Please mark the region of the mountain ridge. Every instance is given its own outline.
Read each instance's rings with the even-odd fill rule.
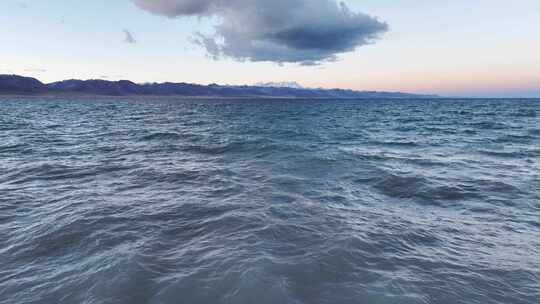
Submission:
[[[215,84],[205,85],[186,83],[174,83],[170,82],[138,84],[128,80],[111,81],[99,79],[82,80],[76,79],[71,79],[45,84],[35,78],[16,75],[0,75],[0,95],[46,95],[57,94],[113,96],[172,96],[195,97],[222,97],[239,98],[243,97],[278,98],[334,98],[338,99],[355,98],[433,98],[439,96],[431,95],[425,95],[396,92],[360,91],[345,89],[323,89],[288,87],[280,87],[249,85],[219,85]]]

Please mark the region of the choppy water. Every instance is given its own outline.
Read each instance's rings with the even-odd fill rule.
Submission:
[[[71,100],[3,97],[0,103],[0,303],[294,303],[363,303],[367,304],[406,303],[540,303],[540,100],[311,101],[261,100],[87,99]]]

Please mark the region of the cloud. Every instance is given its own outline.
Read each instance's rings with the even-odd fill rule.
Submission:
[[[131,0],[139,7],[152,13],[172,18],[194,16],[216,21],[213,34],[207,35],[199,33],[195,34],[197,43],[205,48],[212,58],[228,57],[240,60],[261,61],[268,61],[280,63],[299,63],[305,65],[313,65],[325,61],[336,60],[338,54],[354,51],[358,47],[374,42],[380,35],[388,30],[388,25],[369,15],[352,11],[343,3],[337,3],[333,0],[167,0]]]
[[[131,44],[135,44],[137,42],[129,30],[125,29],[124,28],[123,32],[125,36],[124,41],[127,43]]]

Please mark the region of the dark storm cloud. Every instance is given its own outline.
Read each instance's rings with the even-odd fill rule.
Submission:
[[[353,51],[358,47],[371,43],[388,30],[388,25],[366,14],[351,11],[344,3],[337,3],[333,0],[162,0],[131,0],[139,7],[153,13],[170,17],[196,16],[201,17],[216,17],[215,33],[211,35],[198,34],[197,42],[206,48],[207,52],[214,58],[229,57],[241,60],[262,61],[271,61],[280,63],[293,62],[309,65],[336,59],[337,54]]]
[[[124,40],[126,43],[133,44],[137,42],[129,30],[125,29],[123,31],[125,38],[124,36]]]

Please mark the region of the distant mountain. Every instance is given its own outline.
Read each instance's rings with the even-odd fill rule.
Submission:
[[[304,87],[298,83],[296,82],[268,82],[264,83],[258,83],[253,86],[264,87],[283,88],[289,88],[304,89]]]
[[[45,84],[36,79],[14,75],[0,75],[0,94],[16,94],[20,95],[31,94],[54,94],[120,96],[174,96],[197,97],[250,97],[283,98],[409,98],[429,98],[437,96],[422,95],[394,92],[359,91],[341,89],[314,89],[301,87],[297,84],[292,86],[257,85],[249,86],[224,86],[215,84],[203,85],[184,83],[154,83],[138,84],[125,80],[117,81],[95,80],[78,80],[74,79]]]
[[[33,78],[14,75],[0,75],[0,94],[33,94],[46,93],[47,89],[46,85],[37,80]]]
[[[140,95],[144,93],[139,85],[127,80],[117,81],[93,80],[77,80],[73,79],[51,83],[46,85],[50,93],[51,92],[74,93],[87,94],[119,96],[124,95]]]

